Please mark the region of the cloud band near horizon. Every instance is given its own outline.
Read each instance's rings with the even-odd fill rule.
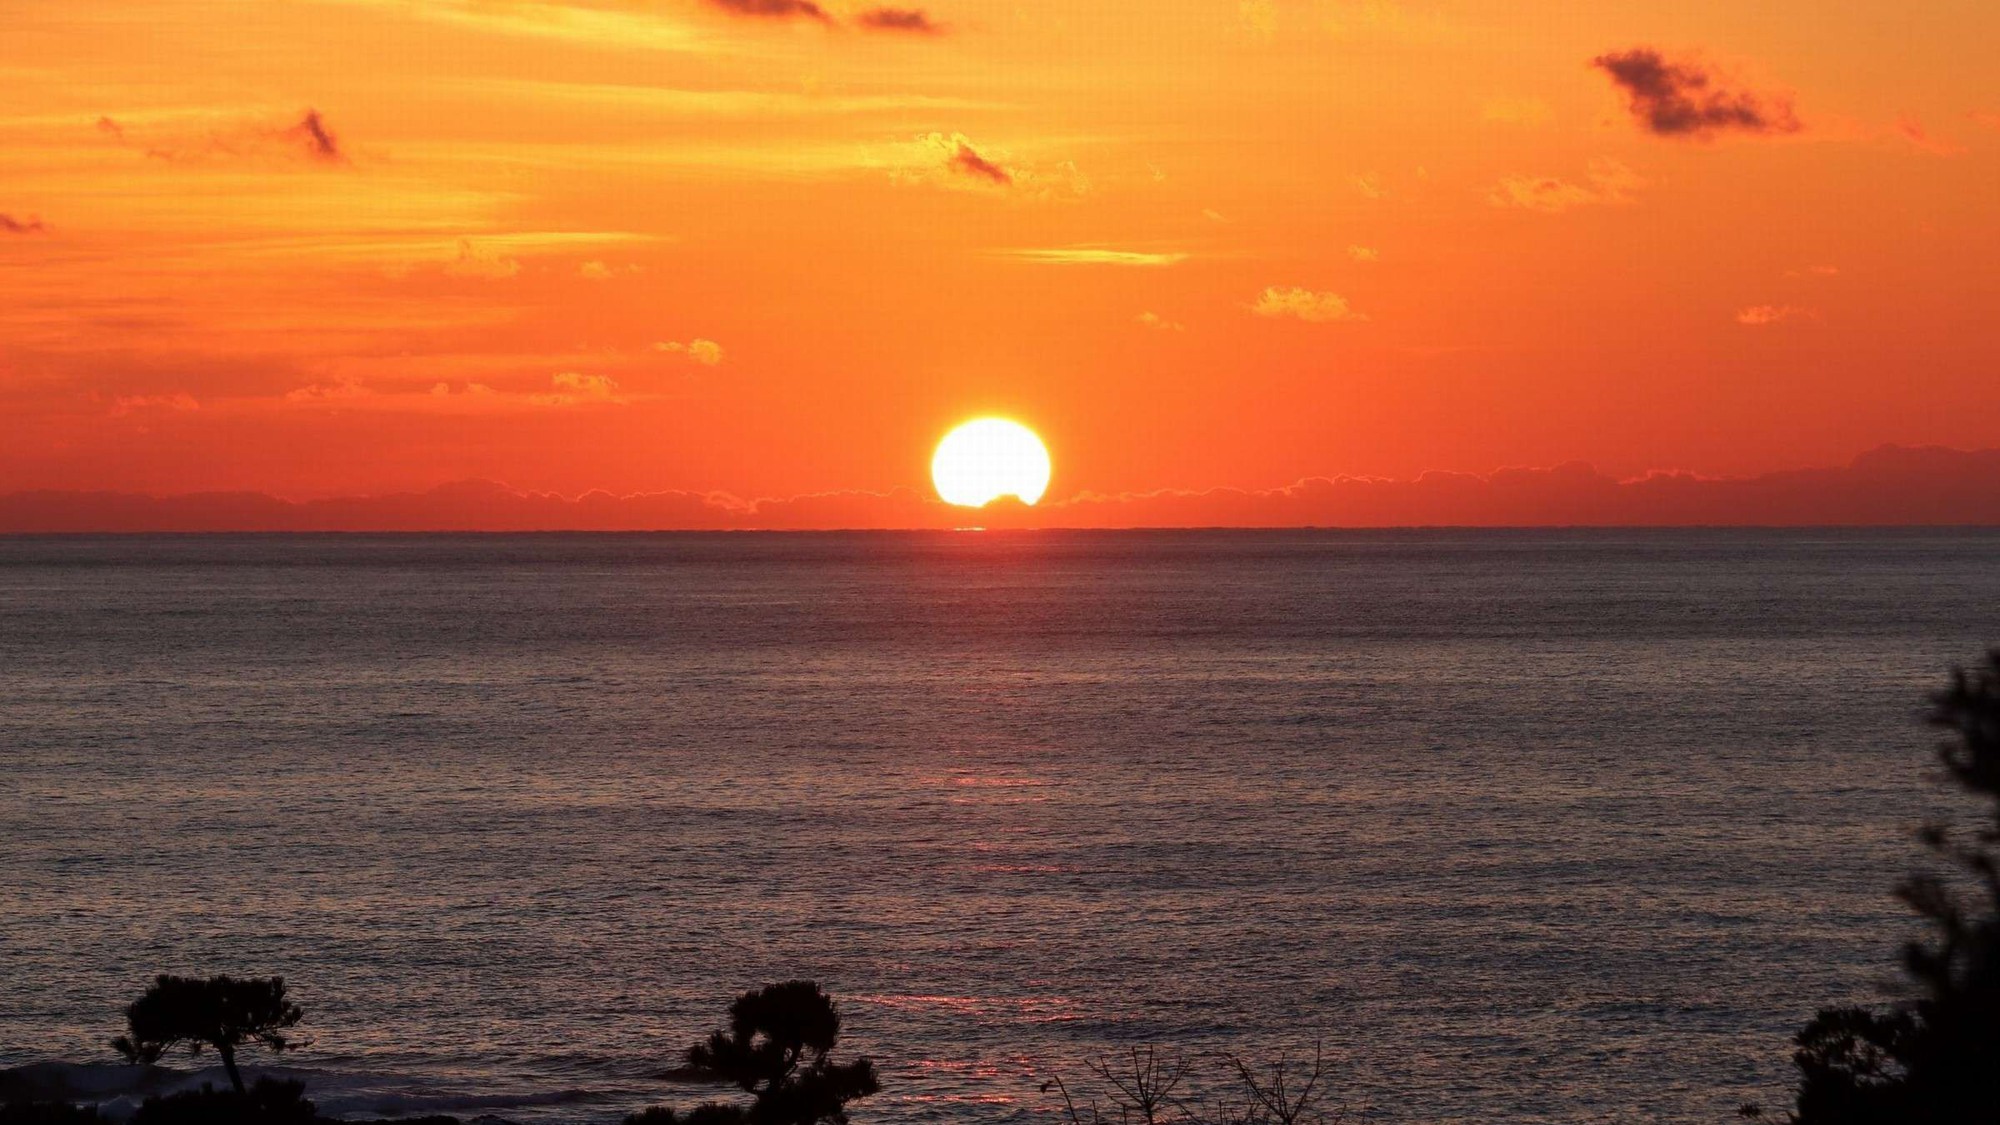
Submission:
[[[1751,477],[1717,478],[1665,471],[1621,481],[1580,463],[1475,474],[1429,472],[1411,480],[1317,476],[1277,489],[1168,490],[1112,495],[1085,493],[1033,507],[1003,503],[978,510],[954,507],[913,490],[834,492],[748,501],[728,494],[677,491],[616,495],[597,491],[574,497],[513,489],[495,482],[460,482],[417,493],[302,501],[249,492],[148,496],[134,493],[38,491],[0,495],[0,534],[171,532],[427,531],[924,530],[979,525],[994,528],[1177,528],[1685,526],[2000,526],[2000,449],[1964,450],[1883,446],[1839,468],[1779,471]]]

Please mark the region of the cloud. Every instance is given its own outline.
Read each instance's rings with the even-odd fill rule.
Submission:
[[[653,344],[654,349],[661,352],[684,355],[695,362],[708,366],[720,365],[724,357],[724,349],[714,341],[702,338],[696,338],[686,343],[676,342],[664,342]]]
[[[1970,120],[1986,128],[2000,130],[2000,111],[1990,110],[1972,110],[1966,115]]]
[[[1784,276],[1788,278],[1817,277],[1830,278],[1839,276],[1841,272],[1839,267],[1831,265],[1819,265],[1798,269],[1786,270]]]
[[[476,382],[467,382],[457,394],[462,398],[495,400],[501,394],[489,385]],[[431,388],[430,395],[436,399],[449,399],[455,394],[449,383],[440,381]]]
[[[1388,194],[1388,189],[1384,186],[1380,173],[1372,172],[1350,175],[1349,182],[1358,192],[1367,198],[1377,200],[1385,198]]]
[[[887,7],[879,7],[864,11],[857,16],[855,21],[857,25],[867,30],[928,35],[939,35],[945,32],[945,26],[933,21],[924,10]]]
[[[981,180],[997,186],[1011,186],[1016,180],[1012,171],[978,152],[968,139],[961,135],[954,134],[949,141],[949,151],[945,161],[946,168],[955,173]]]
[[[21,219],[5,213],[0,213],[0,233],[15,234],[28,234],[45,233],[49,228],[38,216]]]
[[[124,140],[124,129],[118,122],[108,116],[100,116],[95,123],[95,128],[100,132],[105,133],[120,141]]]
[[[811,0],[707,0],[711,5],[735,15],[771,19],[807,18],[824,23],[831,23],[830,18],[825,10]]]
[[[1735,319],[1740,325],[1759,327],[1794,320],[1820,320],[1822,315],[1816,310],[1797,306],[1765,304],[1747,307],[1737,312]]]
[[[1373,248],[1359,245],[1351,245],[1347,247],[1347,255],[1356,262],[1373,263],[1381,261],[1379,251]]]
[[[1718,75],[1696,60],[1668,61],[1657,49],[1636,48],[1597,56],[1591,64],[1605,71],[1627,96],[1629,109],[1644,129],[1658,136],[1706,139],[1723,130],[1765,135],[1796,133],[1803,128],[1789,95],[1757,92],[1726,86]]]
[[[1559,213],[1580,206],[1630,203],[1632,191],[1645,186],[1646,180],[1621,162],[1600,156],[1590,162],[1585,181],[1581,184],[1555,177],[1541,176],[1513,176],[1505,178],[1489,192],[1489,201],[1496,206],[1510,206],[1548,213]]]
[[[328,166],[344,166],[351,163],[336,134],[319,111],[310,107],[288,125],[244,120],[212,127],[203,132],[173,128],[139,132],[138,138],[148,158],[174,163],[189,164],[237,160],[302,160]],[[108,117],[101,117],[95,127],[121,143],[127,143],[128,128]]]
[[[500,280],[513,278],[521,272],[521,262],[484,247],[475,247],[469,240],[461,239],[457,245],[457,256],[443,265],[443,272],[449,277]]]
[[[633,264],[618,266],[611,265],[602,260],[593,259],[580,263],[577,270],[578,276],[586,280],[595,281],[608,281],[618,277],[636,275],[643,272],[643,267]]]
[[[1081,198],[1091,191],[1091,182],[1071,160],[1037,163],[1016,160],[1004,152],[980,148],[962,133],[935,132],[917,136],[913,144],[904,147],[899,160],[890,168],[891,177],[901,182],[983,191],[1004,190],[1017,201],[1046,201]]]
[[[1921,121],[1912,116],[1905,115],[1899,119],[1895,127],[1896,134],[1918,149],[1938,156],[1953,156],[1962,154],[1967,151],[1964,146],[1948,140],[1930,135]]]
[[[294,144],[310,159],[324,163],[335,164],[349,163],[336,138],[317,109],[309,108],[298,122],[280,133],[281,137]]]
[[[1297,527],[2000,526],[2000,451],[1886,446],[1861,455],[1845,466],[1724,479],[1666,470],[1620,480],[1581,463],[1469,473],[1429,472],[1411,479],[1315,476],[1280,488],[1077,495],[1036,505],[993,506],[977,514],[986,527]],[[152,496],[110,492],[36,491],[0,495],[0,533],[259,531],[559,531],[894,528],[948,529],[966,523],[966,512],[906,488],[885,492],[836,492],[749,501],[723,493],[668,492],[616,495],[598,490],[573,497],[521,490],[490,481],[467,481],[418,492],[297,502],[253,492]]]
[[[338,404],[377,397],[377,393],[354,379],[340,379],[331,384],[314,383],[291,390],[283,396],[285,401],[298,404]]]
[[[610,377],[572,372],[561,372],[551,376],[552,393],[531,396],[531,401],[537,405],[554,406],[566,406],[595,403],[622,404],[627,400],[619,394],[620,385]]]
[[[134,413],[154,411],[186,412],[200,410],[199,402],[191,395],[184,392],[167,394],[126,395],[113,397],[110,413],[115,416],[126,416]]]
[[[1172,332],[1183,332],[1187,329],[1184,324],[1160,316],[1150,311],[1139,313],[1135,320],[1138,324],[1157,330]]]
[[[1148,252],[1089,247],[1028,249],[1005,251],[1005,256],[1026,261],[1055,264],[1081,264],[1150,267],[1170,266],[1188,260],[1189,254],[1182,252]]]
[[[1264,290],[1251,308],[1257,315],[1274,318],[1291,317],[1311,323],[1326,323],[1364,321],[1368,317],[1351,309],[1344,298],[1334,293],[1313,291],[1300,287],[1269,287]]]

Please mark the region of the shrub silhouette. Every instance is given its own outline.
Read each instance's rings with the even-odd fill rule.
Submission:
[[[2000,1120],[2000,853],[2000,650],[1994,650],[1975,672],[1956,671],[1950,688],[1934,697],[1931,722],[1952,732],[1938,753],[1950,777],[1961,787],[1991,804],[1983,824],[1968,833],[1932,824],[1920,836],[1931,853],[1965,874],[1969,889],[1930,874],[1905,879],[1897,894],[1928,922],[1932,937],[1907,945],[1903,964],[1915,987],[1913,999],[1886,1011],[1852,1007],[1823,1010],[1796,1035],[1795,1063],[1801,1075],[1792,1120],[1800,1125],[1938,1125]]]
[[[92,1125],[105,1121],[93,1107],[80,1107],[67,1102],[14,1102],[0,1105],[0,1125]]]
[[[627,1118],[627,1125],[815,1125],[820,1122],[847,1123],[846,1103],[880,1091],[872,1060],[863,1058],[841,1065],[829,1058],[839,1036],[841,1019],[833,1002],[813,981],[793,980],[741,994],[730,1007],[730,1026],[689,1049],[686,1057],[691,1068],[702,1075],[733,1084],[753,1097],[748,1107],[709,1102],[679,1116],[669,1108],[653,1107]]]
[[[217,1090],[210,1086],[161,1097],[148,1098],[130,1120],[129,1125],[314,1125],[320,1121],[313,1103],[303,1097],[304,1086],[301,1082],[260,1079],[247,1091]]]
[[[1067,1125],[1340,1125],[1346,1111],[1325,1106],[1333,1077],[1333,1064],[1316,1041],[1309,1069],[1282,1056],[1262,1065],[1228,1051],[1191,1056],[1172,1051],[1163,1055],[1150,1046],[1131,1048],[1129,1058],[1105,1057],[1086,1064],[1090,1073],[1107,1086],[1108,1107],[1087,1095],[1081,1105],[1059,1074],[1041,1084],[1042,1093],[1057,1092],[1062,1102],[1057,1121]],[[1203,1062],[1219,1063],[1223,1079],[1199,1099],[1179,1093],[1189,1077],[1214,1071]]]
[[[684,1114],[678,1114],[673,1109],[664,1107],[651,1107],[639,1113],[628,1116],[625,1120],[626,1125],[738,1125],[745,1120],[745,1111],[740,1107],[724,1105],[717,1103],[705,1103]]]
[[[207,1046],[215,1048],[238,1095],[245,1094],[245,1085],[236,1064],[236,1048],[246,1043],[259,1043],[276,1054],[293,1045],[283,1033],[303,1019],[303,1010],[286,999],[284,978],[246,979],[218,976],[204,979],[163,975],[125,1011],[129,1034],[112,1040],[111,1045],[131,1063],[153,1063],[176,1045],[186,1045],[192,1055]]]

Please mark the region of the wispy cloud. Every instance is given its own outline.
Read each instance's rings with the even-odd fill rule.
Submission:
[[[879,7],[864,11],[855,18],[855,23],[866,30],[927,35],[939,35],[945,32],[945,26],[932,20],[925,10],[890,7]]]
[[[1644,129],[1658,136],[1705,139],[1724,131],[1758,134],[1798,133],[1803,127],[1789,94],[1757,92],[1732,86],[1706,65],[1690,58],[1672,62],[1656,49],[1642,47],[1596,56],[1591,65],[1604,70],[1627,97],[1629,109]]]
[[[679,342],[661,342],[653,345],[655,350],[666,353],[684,355],[694,362],[707,366],[715,366],[720,364],[724,357],[724,350],[717,342],[703,338],[696,338],[685,343]]]
[[[1964,145],[1930,134],[1922,122],[1913,116],[1906,115],[1898,119],[1895,128],[1897,135],[1916,148],[1934,155],[1943,156],[1954,156],[1963,154],[1966,150]]]
[[[250,121],[229,122],[200,131],[190,129],[138,130],[131,143],[144,146],[147,157],[178,164],[198,164],[239,160],[262,161],[303,160],[332,167],[351,163],[330,125],[317,109],[308,108],[291,124]],[[96,129],[126,144],[129,129],[108,117],[99,118]]]
[[[623,404],[626,400],[620,393],[620,384],[609,376],[571,372],[560,372],[551,377],[552,393],[530,396],[535,405],[554,406],[569,406],[587,404]]]
[[[912,144],[900,146],[890,171],[893,178],[901,182],[1005,194],[1014,200],[1043,202],[1081,198],[1091,192],[1091,180],[1071,161],[1027,160],[1005,150],[976,144],[962,133],[934,132],[917,136]]]
[[[1355,322],[1368,319],[1365,315],[1352,310],[1345,298],[1332,292],[1315,291],[1300,287],[1274,287],[1265,288],[1251,308],[1255,314],[1270,318],[1293,318],[1311,323]]]
[[[390,12],[395,16],[454,26],[486,34],[558,41],[608,49],[699,52],[710,55],[724,51],[727,45],[710,39],[689,24],[655,14],[532,0],[425,0],[424,4],[401,0],[321,0],[325,2]]]
[[[949,152],[944,165],[951,171],[999,186],[1011,186],[1015,179],[1013,172],[995,161],[983,155],[963,135],[954,135],[949,141]]]
[[[456,257],[443,265],[443,272],[449,277],[500,280],[513,278],[521,272],[522,267],[519,261],[488,247],[476,246],[469,240],[459,240]]]
[[[1741,325],[1759,327],[1795,320],[1821,320],[1821,315],[1817,310],[1798,306],[1765,304],[1747,307],[1737,313],[1735,319]]]
[[[310,159],[327,163],[348,163],[336,137],[317,109],[308,109],[297,123],[281,132],[280,136],[297,146]]]
[[[1646,180],[1621,162],[1601,156],[1591,161],[1584,181],[1580,183],[1549,176],[1507,176],[1489,192],[1488,200],[1496,206],[1516,207],[1547,213],[1559,213],[1580,206],[1629,203],[1632,192],[1645,185]]]
[[[805,18],[825,23],[831,21],[825,10],[811,0],[707,0],[710,5],[736,15],[759,18],[774,19]]]
[[[151,412],[192,412],[200,409],[199,401],[185,391],[160,394],[123,395],[112,398],[110,413],[115,417],[123,417],[135,414]]]
[[[1184,252],[1154,252],[1123,250],[1094,247],[1070,247],[1066,248],[1021,249],[1001,252],[1006,256],[1026,261],[1056,264],[1108,265],[1150,267],[1172,266],[1186,260],[1191,256]]]
[[[48,228],[44,221],[38,217],[21,219],[5,213],[0,213],[0,233],[15,234],[26,234],[45,233]]]

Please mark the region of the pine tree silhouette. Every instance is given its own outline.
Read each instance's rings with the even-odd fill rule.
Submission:
[[[245,1085],[236,1063],[236,1050],[247,1042],[260,1044],[276,1054],[294,1045],[284,1033],[303,1019],[303,1009],[287,1000],[284,978],[250,979],[217,976],[206,979],[160,975],[146,992],[125,1010],[129,1033],[112,1040],[111,1045],[131,1063],[153,1063],[175,1046],[184,1045],[195,1055],[205,1046],[215,1048],[238,1095],[245,1093]]]
[[[1925,847],[1965,877],[1952,881],[1924,873],[1905,879],[1897,894],[1930,924],[1931,938],[1911,942],[1904,951],[1905,969],[1915,987],[1911,999],[1886,1011],[1854,1007],[1822,1010],[1796,1037],[1800,1081],[1792,1120],[1799,1125],[1940,1125],[2000,1121],[2000,853],[2000,650],[1993,650],[1978,670],[1955,672],[1951,688],[1935,696],[1931,722],[1952,732],[1939,753],[1949,775],[1961,787],[1991,804],[1981,824],[1967,832],[1931,824],[1920,834]]]

